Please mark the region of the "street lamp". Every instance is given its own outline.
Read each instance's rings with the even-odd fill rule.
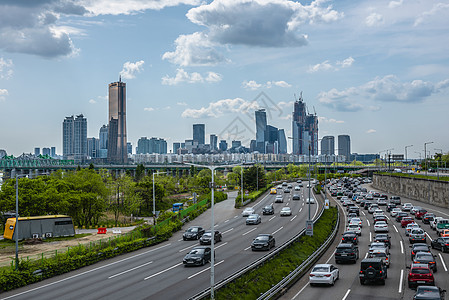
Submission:
[[[424,150],[425,162],[426,174],[426,178],[427,176],[427,168],[428,170],[427,165],[427,158],[426,145],[434,143],[435,142],[428,142],[424,143]]]
[[[153,172],[152,176],[153,192],[153,224],[156,225],[156,221],[155,200],[155,175],[162,174],[167,174],[164,172]]]
[[[405,146],[405,161],[407,165],[407,148],[412,147],[414,146],[412,145],[407,145],[409,146]]]

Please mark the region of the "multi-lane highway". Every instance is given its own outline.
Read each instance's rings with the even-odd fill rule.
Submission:
[[[415,291],[408,288],[407,279],[408,270],[406,267],[411,265],[410,242],[404,232],[404,228],[390,216],[390,213],[385,212],[386,206],[380,206],[388,218],[389,234],[391,237],[391,242],[390,257],[391,265],[387,272],[388,276],[385,286],[378,284],[371,284],[361,285],[359,281],[360,261],[367,256],[369,242],[370,243],[375,235],[373,228],[373,216],[361,207],[360,211],[360,215],[363,220],[362,234],[358,244],[360,257],[356,264],[335,264],[334,255],[335,245],[338,245],[340,238],[336,240],[333,247],[322,257],[319,263],[331,263],[338,267],[340,272],[340,278],[333,287],[316,286],[312,287],[308,284],[308,276],[304,276],[291,290],[282,297],[282,299],[340,299],[345,300],[354,299],[412,299]],[[431,250],[436,257],[438,272],[434,273],[436,285],[448,291],[449,291],[449,253],[442,253],[437,250]],[[449,218],[449,209],[437,207],[416,201],[402,198],[402,203],[410,202],[414,205],[418,205],[439,216]],[[427,242],[430,246],[430,240],[437,237],[436,233],[427,224],[423,224],[421,220],[415,220],[427,233]],[[341,205],[339,200],[333,202]],[[367,186],[368,190],[372,189],[372,186]],[[347,209],[342,209],[345,213]]]
[[[167,242],[99,263],[16,290],[1,294],[0,298],[5,299],[161,299],[186,299],[205,289],[210,286],[210,264],[200,267],[183,267],[182,260],[186,253],[195,246],[199,245],[198,241],[183,241],[182,232],[178,232]],[[245,225],[245,218],[241,216],[242,209],[236,209],[232,208],[233,198],[215,205],[215,229],[220,231],[223,235],[222,241],[215,244],[216,249],[215,264],[215,282],[219,281],[266,254],[266,252],[252,252],[250,246],[252,240],[260,233],[274,234],[277,246],[286,241],[303,229],[308,215],[308,205],[304,203],[308,197],[307,188],[303,188],[299,191],[294,191],[295,183],[289,193],[284,193],[282,188],[276,191],[283,195],[283,203],[275,203],[275,194],[266,194],[257,202],[253,206],[258,214],[262,216],[262,222],[257,225]],[[183,226],[183,230],[193,225],[200,225],[206,229],[210,228],[210,211]],[[274,203],[275,215],[262,215],[262,207],[270,203]],[[292,210],[292,215],[280,217],[280,209],[285,206],[289,206]],[[311,217],[315,216],[319,210],[319,204],[311,204]],[[300,195],[300,200],[291,200],[295,193]]]

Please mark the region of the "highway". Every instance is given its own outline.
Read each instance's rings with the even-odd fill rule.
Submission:
[[[207,212],[183,226],[183,230],[174,234],[170,240],[155,246],[124,255],[25,287],[1,294],[1,299],[127,299],[186,299],[205,289],[210,286],[210,263],[200,267],[184,267],[181,260],[189,250],[200,243],[196,241],[183,241],[182,234],[189,226],[198,225],[202,226],[206,229],[210,229],[210,209]],[[303,229],[308,215],[308,205],[304,203],[308,195],[306,185],[304,181],[304,188],[299,192],[292,189],[290,193],[283,194],[284,203],[275,203],[274,200],[276,195],[266,194],[253,205],[257,213],[261,215],[263,221],[257,225],[245,225],[245,218],[241,216],[242,209],[233,209],[234,197],[215,205],[215,229],[220,231],[223,235],[222,241],[215,244],[216,249],[215,264],[215,283],[223,279],[264,255],[267,251],[253,252],[250,248],[251,241],[260,233],[274,234],[277,246],[286,241]],[[274,203],[275,213],[274,215],[262,215],[262,207],[269,203]],[[280,217],[279,212],[284,205],[292,208],[292,216]],[[312,219],[319,210],[319,204],[311,204],[311,213]],[[300,194],[300,200],[292,200],[292,196],[295,192]]]
[[[335,264],[334,255],[335,246],[339,244],[341,239],[338,235],[334,244],[317,263],[331,263],[339,268],[340,278],[333,287],[319,286],[311,287],[308,283],[308,276],[305,276],[280,299],[340,299],[344,300],[357,299],[412,299],[415,291],[409,288],[407,284],[407,278],[408,270],[406,267],[411,265],[410,249],[410,244],[408,238],[400,224],[390,217],[390,213],[385,211],[386,206],[380,206],[388,218],[389,230],[389,234],[391,238],[390,261],[391,265],[387,272],[388,276],[385,286],[378,284],[367,284],[362,286],[359,281],[360,262],[367,255],[369,242],[371,242],[375,235],[373,228],[373,216],[366,210],[360,207],[360,215],[363,220],[362,234],[358,244],[360,257],[356,264]],[[448,271],[449,263],[449,254],[441,252],[437,250],[432,250],[432,253],[437,256],[438,272],[434,273],[435,281],[435,285],[449,291],[449,275]],[[432,206],[421,202],[402,198],[402,203],[410,202],[414,205],[418,205],[439,216],[449,218],[449,209]],[[430,244],[430,240],[437,237],[436,233],[427,224],[423,224],[421,220],[415,220],[427,233],[427,244]],[[332,202],[341,206],[340,201],[334,199]],[[368,190],[375,190],[369,185]],[[342,210],[346,213],[346,209]]]

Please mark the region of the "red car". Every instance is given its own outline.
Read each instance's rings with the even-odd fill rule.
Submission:
[[[423,209],[419,209],[421,210],[418,210],[415,214],[416,219],[422,219],[423,217],[427,212],[427,210]]]
[[[413,288],[422,285],[434,285],[435,283],[433,274],[430,268],[429,268],[428,264],[417,264],[413,263],[410,268],[408,267],[410,271],[408,275],[408,284],[409,288]]]
[[[403,217],[401,221],[401,227],[404,228],[410,223],[413,223],[414,221],[415,220],[411,217]]]

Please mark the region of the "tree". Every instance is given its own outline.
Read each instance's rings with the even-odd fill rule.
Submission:
[[[136,184],[136,189],[135,191],[139,198],[139,215],[146,215],[152,213],[153,193],[153,186],[152,177],[146,175],[141,181]],[[166,193],[166,191],[163,185],[155,181],[155,190],[156,210],[160,210],[165,209],[162,204],[162,200]]]
[[[258,189],[263,188],[266,186],[266,178],[263,167],[259,165],[254,165],[244,171],[244,185],[245,189],[247,189],[251,191],[254,191]]]
[[[145,168],[143,164],[139,164],[136,168],[136,170],[135,177],[136,181],[140,181],[145,174]]]

